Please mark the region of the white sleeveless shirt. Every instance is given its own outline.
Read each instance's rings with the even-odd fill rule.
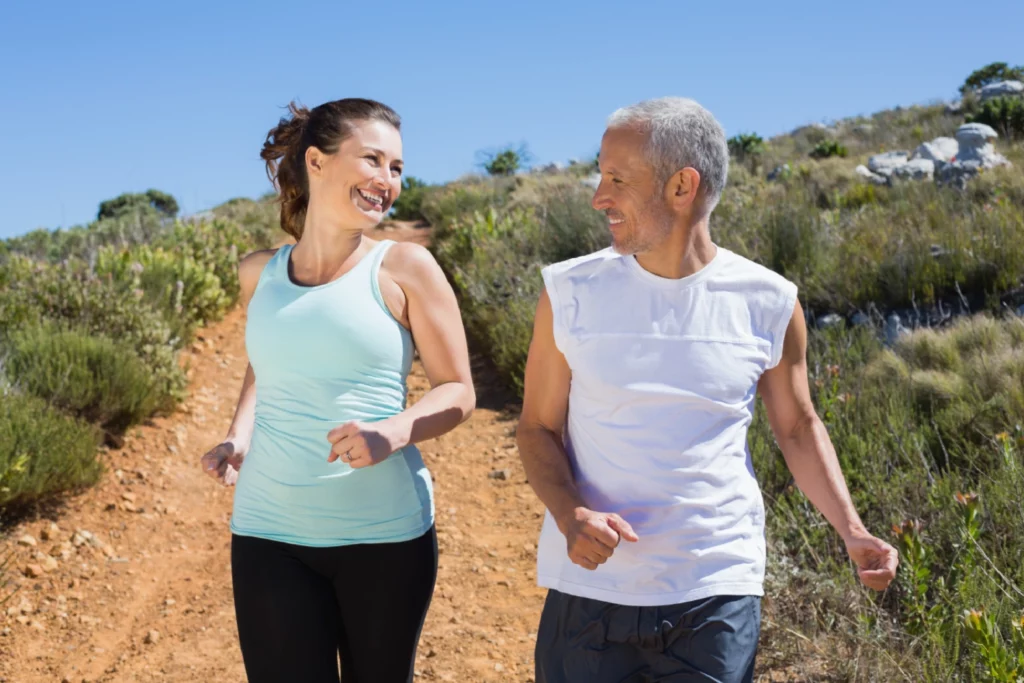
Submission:
[[[719,246],[714,259],[697,273],[681,279],[665,279],[645,271],[633,256],[623,256],[610,249],[545,267],[542,273],[553,310],[553,335],[572,372],[564,441],[579,492],[590,510],[619,513],[641,538],[637,543],[622,541],[606,563],[592,572],[570,562],[565,541],[549,512],[544,519],[538,550],[538,585],[573,595],[633,606],[669,605],[717,595],[762,595],[765,562],[764,503],[752,467],[747,441],[760,375],[778,364],[796,298],[796,286],[774,272]]]

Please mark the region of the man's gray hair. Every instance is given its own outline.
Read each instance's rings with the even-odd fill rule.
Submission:
[[[709,212],[716,206],[726,185],[729,160],[728,146],[723,128],[711,113],[694,100],[677,97],[665,97],[644,101],[618,109],[609,118],[607,127],[635,126],[647,134],[647,156],[654,169],[660,187],[674,174],[685,167],[693,167],[700,175],[700,184],[705,202],[705,209]]]

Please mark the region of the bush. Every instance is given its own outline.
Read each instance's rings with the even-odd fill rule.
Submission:
[[[494,153],[484,153],[483,169],[491,176],[512,176],[529,161],[529,153],[524,145],[516,149],[509,147]]]
[[[172,252],[146,245],[141,245],[119,253],[109,248],[101,249],[94,268],[99,277],[109,277],[126,291],[141,293],[141,298],[160,311],[180,339],[190,339],[194,328],[220,318],[233,301],[221,287],[221,281],[212,270],[196,260],[188,253],[188,249]]]
[[[515,181],[511,179],[472,179],[462,182],[431,188],[425,194],[421,208],[425,217],[432,227],[435,242],[443,242],[460,219],[472,215],[476,212],[485,212],[491,208],[500,209],[506,205],[515,187]]]
[[[1024,80],[1024,66],[1009,67],[1006,62],[994,62],[972,72],[966,79],[960,90],[964,94],[989,84],[1007,80]]]
[[[749,134],[744,133],[731,137],[727,142],[730,153],[738,162],[742,163],[746,161],[761,156],[765,151],[764,142],[762,138],[756,134],[751,133]]]
[[[830,139],[824,140],[817,143],[810,153],[810,157],[821,159],[836,156],[843,158],[847,156],[848,152],[847,148],[835,140]]]
[[[160,395],[154,378],[131,349],[108,338],[88,335],[76,330],[61,330],[52,325],[35,325],[10,334],[6,366],[7,379],[22,391],[46,400],[48,404],[74,414],[87,422],[97,424],[107,433],[118,436],[153,413],[157,407],[170,401],[171,397]]]
[[[980,104],[977,112],[968,116],[966,121],[987,124],[997,131],[1002,137],[1010,139],[1024,139],[1024,97],[1016,96],[1006,96],[989,99]]]
[[[111,338],[132,349],[148,368],[154,377],[158,395],[165,398],[158,407],[158,412],[170,411],[184,395],[186,379],[177,361],[176,352],[185,343],[182,338],[174,336],[161,314],[109,278],[99,278],[82,264],[70,263],[62,267],[33,262],[22,257],[13,257],[0,271],[0,319],[5,320],[5,327],[0,330],[0,343],[13,331],[43,321],[51,321],[58,327]]]
[[[284,233],[275,233],[278,224],[266,224],[267,216],[265,205],[253,205],[250,212],[238,211],[238,220],[217,219],[210,221],[176,223],[173,228],[152,241],[152,247],[190,258],[214,275],[228,298],[229,304],[233,304],[239,296],[237,273],[240,257],[252,251],[272,247],[276,237],[284,237]],[[208,321],[215,318],[202,318]]]
[[[63,414],[39,398],[20,395],[6,390],[0,392],[0,508],[11,508],[29,504],[56,494],[93,484],[100,478],[101,466],[96,457],[99,435],[97,430],[86,423]]]
[[[391,217],[396,220],[411,221],[423,220],[422,206],[428,185],[422,181],[412,176],[405,176],[402,180],[402,190],[397,199],[393,204]]]
[[[144,193],[125,193],[113,199],[101,202],[97,216],[97,220],[112,218],[133,213],[141,209],[152,209],[169,218],[177,216],[179,209],[179,205],[173,196],[154,189],[150,189]]]
[[[519,199],[514,192],[509,198],[509,209],[473,213],[451,221],[451,227],[434,244],[434,251],[440,263],[451,275],[460,298],[468,333],[491,359],[504,381],[519,391],[532,329],[533,315],[542,286],[540,267],[548,263],[564,260],[607,246],[608,234],[604,216],[590,207],[589,194],[576,184],[530,188],[529,199]]]
[[[86,225],[52,231],[40,229],[19,237],[10,238],[6,242],[8,251],[35,259],[56,263],[71,259],[92,260],[100,247],[110,245],[122,248],[150,242],[166,229],[168,218],[147,206]]]

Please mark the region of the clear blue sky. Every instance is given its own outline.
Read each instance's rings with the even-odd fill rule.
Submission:
[[[526,142],[537,163],[595,154],[606,116],[617,107],[643,98],[671,94],[696,98],[718,116],[729,134],[753,130],[767,137],[803,124],[953,96],[967,73],[993,60],[1024,64],[1024,2],[977,0],[968,4],[939,0],[837,2],[583,1],[450,2],[445,0],[363,3],[287,0],[138,2],[13,0],[4,4],[0,25],[0,238],[40,227],[66,227],[93,219],[99,202],[124,192],[156,188],[173,194],[186,212],[199,211],[236,196],[257,197],[270,189],[257,153],[267,132],[293,97],[310,106],[343,96],[366,96],[389,103],[402,115],[407,173],[434,182],[446,181],[475,169],[478,150]]]

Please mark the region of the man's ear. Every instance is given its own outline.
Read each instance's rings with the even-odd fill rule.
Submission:
[[[691,167],[686,167],[676,171],[666,184],[665,191],[665,198],[669,205],[678,210],[686,210],[697,202],[701,179],[699,172]]]

